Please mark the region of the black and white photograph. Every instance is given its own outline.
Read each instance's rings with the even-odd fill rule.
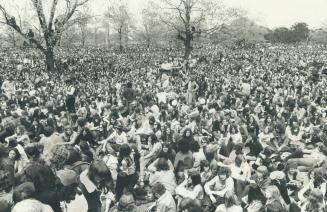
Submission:
[[[0,0],[0,212],[327,212],[327,0]]]

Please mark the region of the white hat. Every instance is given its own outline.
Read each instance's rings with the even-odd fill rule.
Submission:
[[[275,179],[280,180],[285,178],[285,176],[284,172],[280,171],[273,171],[270,175],[270,179],[275,180]]]
[[[201,98],[200,97],[199,102],[202,106],[203,105],[205,104],[205,99]]]

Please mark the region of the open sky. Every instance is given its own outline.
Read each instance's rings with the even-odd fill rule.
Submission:
[[[296,22],[304,22],[308,23],[310,27],[314,28],[318,28],[327,21],[327,0],[224,0],[226,4],[231,6],[238,7],[242,8],[248,11],[249,16],[255,19],[256,22],[262,25],[270,27],[289,26]]]
[[[258,24],[272,28],[283,26],[289,27],[296,22],[305,22],[309,24],[310,28],[320,28],[323,24],[327,23],[327,0],[213,0],[216,1],[223,1],[227,6],[240,8],[246,10],[248,17],[255,21]],[[149,0],[89,0],[90,11],[95,15],[101,15],[108,8],[109,2],[122,1],[126,1],[131,11],[137,20],[141,20],[141,16],[140,14],[143,8],[145,8]],[[30,0],[0,0],[0,3],[15,3],[20,5],[20,7],[28,2],[30,3]],[[160,2],[163,0],[151,0],[155,2]],[[47,2],[51,2],[53,0],[44,0]]]
[[[296,22],[304,22],[308,23],[311,28],[319,28],[323,24],[327,22],[327,0],[222,0],[226,5],[231,7],[235,7],[246,10],[249,17],[259,24],[272,28],[283,26],[289,27]],[[145,7],[148,0],[128,0],[128,4],[130,9],[136,15],[136,19],[140,17],[140,11]],[[95,2],[92,7],[94,11],[100,12],[104,9],[103,5],[107,5],[108,0],[89,0]],[[152,0],[155,1],[162,1],[160,0]]]

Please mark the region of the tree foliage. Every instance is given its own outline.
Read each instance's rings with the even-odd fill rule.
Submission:
[[[161,21],[158,12],[160,9],[159,5],[152,1],[148,2],[147,7],[142,10],[142,23],[140,31],[140,35],[141,39],[145,41],[147,47],[155,45],[157,45],[159,40],[165,39],[164,38],[165,32],[167,32],[167,27],[165,27]]]
[[[107,19],[108,18],[116,32],[118,33],[119,45],[121,51],[123,50],[124,46],[124,42],[125,40],[125,45],[129,38],[129,33],[134,27],[133,19],[132,15],[129,10],[127,5],[124,1],[120,1],[118,2],[117,2],[111,6],[106,14]]]
[[[269,32],[269,29],[258,25],[253,21],[248,18],[244,17],[239,17],[231,22],[230,24],[226,24],[222,25],[220,29],[216,32],[211,35],[210,38],[211,41],[216,44],[228,44],[226,45],[234,44],[240,41],[244,41],[246,43],[254,43],[261,42],[265,41],[264,36],[266,34]]]
[[[265,35],[265,39],[273,43],[294,43],[307,41],[309,34],[310,31],[307,24],[305,23],[295,23],[291,28],[281,27],[271,31]]]

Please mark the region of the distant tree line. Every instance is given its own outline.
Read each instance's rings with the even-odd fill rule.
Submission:
[[[297,23],[288,28],[284,27],[280,27],[273,30],[269,31],[269,33],[265,34],[264,37],[266,40],[272,43],[291,43],[306,42],[309,37],[310,31],[308,25],[305,23]]]

